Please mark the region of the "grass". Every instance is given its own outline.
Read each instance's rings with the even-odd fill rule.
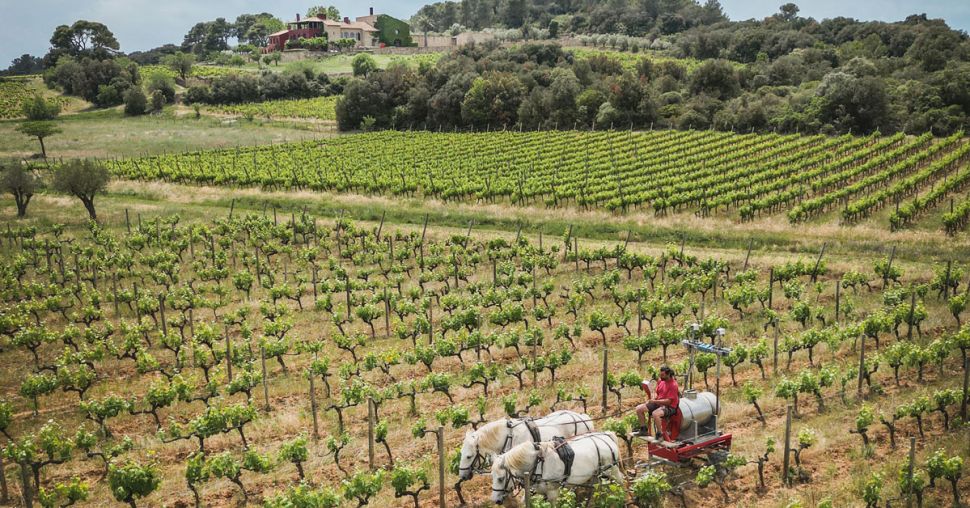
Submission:
[[[552,209],[479,204],[447,203],[435,200],[396,198],[302,191],[272,191],[249,188],[228,188],[187,186],[157,182],[117,181],[111,190],[154,201],[156,196],[177,195],[185,202],[226,208],[234,201],[237,208],[257,210],[276,209],[285,215],[306,208],[312,213],[329,216],[343,215],[354,220],[377,221],[385,214],[387,223],[421,227],[427,215],[429,223],[465,231],[471,221],[475,231],[485,230],[514,232],[520,229],[524,234],[543,235],[550,244],[560,244],[562,234],[572,226],[575,235],[591,241],[623,242],[629,233],[632,242],[647,242],[658,245],[685,243],[689,246],[714,251],[746,250],[750,242],[754,254],[774,252],[796,253],[816,257],[822,244],[827,242],[826,257],[851,256],[867,259],[884,258],[893,244],[897,246],[897,259],[923,262],[970,258],[970,247],[963,232],[955,241],[939,231],[902,231],[890,236],[881,224],[855,226],[850,228],[835,225],[815,226],[802,224],[792,225],[782,218],[766,219],[751,223],[738,223],[722,218],[698,218],[689,214],[658,218],[648,214],[617,216],[599,211],[557,210]]]
[[[64,131],[45,140],[48,156],[58,158],[98,157],[125,157],[257,144],[266,144],[317,138],[329,135],[328,129],[307,124],[300,126],[281,123],[239,121],[204,117],[197,120],[190,117],[177,118],[170,114],[127,117],[117,108],[60,117],[57,125]],[[16,132],[17,121],[0,121],[0,157],[30,157],[39,152],[37,140]]]

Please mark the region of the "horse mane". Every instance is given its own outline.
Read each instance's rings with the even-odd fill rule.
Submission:
[[[522,471],[531,466],[527,461],[529,457],[529,452],[533,447],[533,443],[529,442],[527,443],[523,443],[514,447],[503,455],[502,456],[507,468],[511,470]]]
[[[491,450],[495,450],[500,453],[502,450],[500,449],[501,445],[498,441],[505,438],[501,431],[507,429],[506,420],[498,420],[486,424],[475,431],[480,448]]]

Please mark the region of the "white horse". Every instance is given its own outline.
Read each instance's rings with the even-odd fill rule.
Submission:
[[[513,418],[497,420],[486,424],[474,431],[467,432],[462,445],[459,467],[459,479],[463,481],[470,480],[478,467],[486,467],[484,461],[493,459],[497,455],[507,452],[516,445],[538,441],[551,441],[555,437],[567,438],[578,435],[594,432],[593,420],[588,415],[571,411],[561,410],[552,413],[542,418],[534,419]],[[538,440],[534,439],[530,425],[538,433]]]
[[[524,443],[497,457],[491,466],[492,484],[492,501],[499,505],[513,492],[515,485],[521,485],[528,475],[535,491],[545,496],[548,501],[555,502],[560,488],[564,486],[581,486],[590,484],[602,477],[609,478],[622,485],[624,478],[619,466],[621,457],[616,435],[611,432],[595,432],[574,437],[564,442],[574,451],[574,458],[568,472],[566,464],[558,454],[556,442]]]

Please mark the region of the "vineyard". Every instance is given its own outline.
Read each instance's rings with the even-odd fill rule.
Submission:
[[[311,119],[329,121],[336,121],[335,109],[337,97],[318,97],[310,99],[277,100],[263,102],[231,105],[205,106],[205,111],[225,115],[240,116],[250,118],[258,118],[281,119],[289,118],[302,119]]]
[[[0,120],[19,118],[23,117],[22,108],[24,100],[32,97],[41,92],[36,83],[31,79],[8,79],[0,79]],[[64,96],[58,96],[54,97],[48,97],[48,100],[55,102],[63,107],[70,103],[71,99]]]
[[[909,226],[923,217],[944,215],[939,206],[949,199],[962,199],[970,178],[970,145],[961,133],[947,138],[892,136],[842,137],[740,134],[705,131],[594,132],[559,131],[530,133],[504,132],[474,133],[380,132],[315,142],[168,155],[111,162],[114,173],[125,178],[200,184],[255,186],[273,189],[299,189],[395,196],[419,196],[449,201],[608,210],[615,213],[651,211],[658,216],[688,212],[704,217],[720,215],[744,222],[780,214],[794,224],[820,219],[852,224],[872,218],[878,211],[892,207],[891,216],[876,218],[882,227],[897,229]],[[969,207],[964,204],[945,217],[945,229],[953,235],[965,227]]]
[[[205,65],[193,65],[189,77],[204,79],[208,79],[247,71],[240,69],[228,67]],[[161,65],[146,65],[140,67],[140,72],[145,76],[156,73],[165,75],[174,79],[178,76],[171,68]]]
[[[556,238],[445,229],[315,218],[303,212],[248,211],[231,206],[200,219],[113,210],[101,225],[10,223],[0,237],[2,290],[0,294],[0,435],[3,493],[53,506],[104,504],[109,497],[130,505],[437,506],[437,493],[444,488],[447,506],[488,504],[488,478],[457,483],[458,448],[465,432],[493,419],[568,409],[586,412],[621,439],[624,465],[644,459],[643,443],[634,437],[640,381],[667,363],[680,375],[690,370],[695,387],[720,387],[723,425],[736,442],[725,462],[686,475],[673,470],[628,477],[624,486],[601,484],[563,496],[557,507],[591,495],[590,507],[659,506],[665,497],[694,506],[878,506],[912,495],[934,507],[967,501],[967,374],[970,333],[966,310],[970,288],[967,260],[924,262],[897,259],[893,249],[869,259],[828,253],[802,258],[771,252],[696,253],[684,245],[650,246],[627,242],[594,243],[565,232]],[[629,135],[632,154],[614,150],[624,161],[653,160],[648,146],[684,141],[709,155],[728,142],[755,164],[744,146],[798,153],[815,149],[864,154],[880,145],[879,156],[911,147],[865,173],[874,176],[929,152],[901,183],[960,153],[960,140],[760,137],[668,132]],[[383,133],[302,146],[296,160],[278,147],[240,153],[236,172],[228,173],[234,150],[207,154],[200,165],[189,156],[134,161],[152,177],[205,181],[206,175],[245,174],[245,157],[277,157],[298,176],[344,174],[357,182],[361,169],[304,167],[312,152],[340,149],[388,170],[410,171],[411,164],[393,165],[389,151],[363,152],[367,142],[415,143],[401,148],[428,171],[432,136]],[[700,354],[691,365],[680,343],[688,337],[715,340],[721,327],[730,350],[717,382],[714,355]],[[545,133],[535,138],[564,145],[578,137],[593,147],[610,146],[609,134]],[[793,408],[791,469],[783,471],[782,447],[787,405]],[[487,135],[517,153],[545,150],[508,133]],[[486,135],[449,135],[452,158]],[[439,434],[447,451],[444,485],[438,481],[435,437]],[[916,441],[913,475],[906,475],[909,438]],[[860,155],[842,170],[867,164],[877,156]]]

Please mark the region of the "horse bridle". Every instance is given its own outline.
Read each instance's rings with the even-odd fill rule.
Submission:
[[[480,448],[478,443],[476,441],[475,448],[475,456],[469,466],[465,467],[459,467],[459,474],[463,471],[471,471],[475,473],[481,474],[485,473],[484,465],[487,459],[480,453]],[[476,464],[482,467],[476,468]]]
[[[493,486],[491,490],[494,492],[500,492],[506,495],[513,494],[517,488],[523,488],[523,481],[516,477],[508,467],[503,464],[502,467],[507,471],[502,489],[497,489]],[[544,457],[541,451],[541,447],[539,443],[533,443],[534,448],[538,453],[535,461],[529,473],[531,483],[535,486],[538,474],[537,471],[540,463],[544,463]]]

